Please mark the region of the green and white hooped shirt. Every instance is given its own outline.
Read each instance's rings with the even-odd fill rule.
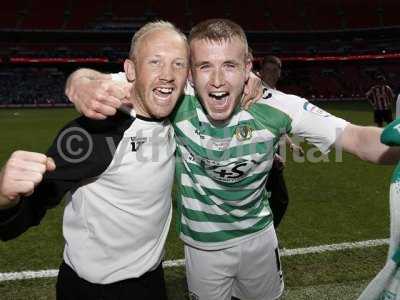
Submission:
[[[187,244],[204,250],[216,250],[230,247],[250,238],[272,225],[272,217],[265,188],[265,184],[272,164],[278,141],[283,134],[292,133],[304,138],[319,148],[325,154],[348,123],[344,120],[333,116],[303,99],[296,96],[265,88],[262,98],[247,111],[237,108],[224,127],[216,127],[208,119],[205,111],[195,94],[189,83],[185,90],[185,94],[170,117],[175,133],[177,148],[175,182],[178,216],[178,227],[181,239]],[[124,80],[124,73],[113,74],[113,79]]]
[[[389,249],[386,263],[383,268],[369,284],[357,300],[400,300],[400,163],[398,163],[394,171],[391,179],[390,188],[390,234]],[[389,146],[400,146],[400,119],[397,119],[388,125],[384,130],[381,136],[381,142]]]
[[[248,239],[272,225],[272,217],[268,202],[265,185],[273,160],[273,156],[280,138],[283,134],[292,133],[302,137],[319,148],[325,154],[348,123],[342,119],[333,116],[303,99],[274,90],[265,89],[262,98],[247,111],[238,108],[227,122],[225,127],[216,127],[208,119],[205,111],[191,88],[186,87],[185,96],[171,117],[177,144],[177,154],[175,180],[179,212],[178,226],[182,240],[191,246],[207,250],[214,250],[230,247]]]

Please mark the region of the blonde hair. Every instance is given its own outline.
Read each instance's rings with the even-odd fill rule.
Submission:
[[[194,40],[201,40],[205,39],[211,41],[217,42],[228,41],[232,40],[234,38],[238,38],[243,44],[245,46],[246,56],[247,58],[249,52],[247,38],[244,31],[241,26],[234,22],[230,20],[226,19],[209,19],[195,25],[191,30],[188,39],[190,44]]]
[[[145,36],[149,33],[158,30],[170,30],[175,32],[181,37],[183,41],[187,44],[187,39],[184,33],[174,25],[171,23],[166,21],[160,20],[156,21],[147,23],[143,26],[136,32],[132,38],[131,43],[129,54],[129,58],[132,58],[136,56],[138,47]]]

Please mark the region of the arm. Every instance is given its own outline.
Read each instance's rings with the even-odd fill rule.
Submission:
[[[18,204],[21,196],[28,196],[32,194],[35,188],[42,180],[44,173],[46,172],[55,170],[55,164],[52,159],[43,154],[31,152],[19,151],[15,151],[6,163],[0,173],[0,210],[11,208]]]
[[[83,180],[95,177],[104,172],[113,158],[112,148],[109,147],[110,137],[116,145],[122,137],[124,130],[110,131],[110,128],[115,128],[119,123],[129,126],[126,122],[119,121],[118,117],[128,118],[121,114],[115,116],[103,121],[92,120],[82,117],[71,122],[62,129],[45,155],[37,153],[19,151],[15,152],[7,162],[0,174],[0,240],[7,240],[15,238],[32,226],[38,225],[44,216],[47,210],[59,204],[67,192],[79,187]],[[75,144],[76,149],[71,150],[71,141]]]
[[[380,142],[380,138],[382,131],[380,128],[372,127],[357,126],[349,123],[335,142],[336,146],[343,148],[346,151],[359,157],[360,159],[380,164],[396,164],[400,158],[400,147],[390,147],[385,145]]]
[[[114,115],[121,104],[129,104],[128,98],[129,98],[132,83],[112,80],[112,76],[109,74],[105,74],[89,69],[79,69],[70,75],[66,83],[65,92],[70,101],[74,104],[76,109],[87,117],[95,119],[104,119],[108,116]]]
[[[390,95],[388,95],[390,100],[390,104],[392,105],[394,101],[395,96],[392,90],[389,86],[387,86],[388,90],[388,94]]]
[[[49,157],[40,153],[21,151],[16,151],[11,156],[0,173],[0,240],[6,240],[11,239],[16,237],[25,231],[31,226],[39,224],[47,209],[59,203],[67,190],[71,187],[71,182],[51,179],[52,173],[57,173],[55,162]]]
[[[296,153],[300,156],[304,156],[304,152],[303,148],[299,145],[295,144],[289,136],[290,135],[286,134],[284,136],[285,142],[289,147],[292,152]]]

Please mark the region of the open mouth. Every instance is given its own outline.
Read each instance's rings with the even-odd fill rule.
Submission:
[[[228,104],[229,96],[230,95],[229,92],[223,91],[218,91],[216,92],[211,92],[208,94],[210,98],[211,100],[212,98],[212,102],[215,107],[216,108],[223,109]]]
[[[154,93],[158,98],[166,100],[167,99],[170,97],[174,90],[174,88],[170,87],[156,87],[158,88],[154,88],[153,91]]]

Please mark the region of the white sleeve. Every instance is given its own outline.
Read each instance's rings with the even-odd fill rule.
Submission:
[[[332,115],[316,106],[306,101],[303,104],[302,110],[297,119],[293,120],[292,125],[292,133],[305,138],[306,141],[318,147],[321,152],[325,154],[329,152],[331,146],[337,139],[340,136],[344,129],[349,123],[345,120]]]
[[[395,114],[396,119],[400,117],[400,94],[399,94],[396,101],[396,116]]]
[[[310,103],[305,99],[292,95],[288,95],[278,91],[272,92],[272,96],[269,103],[286,113],[291,118],[291,126],[290,133],[303,137],[307,142],[316,146],[321,152],[325,154],[329,152],[331,146],[341,134],[346,126],[349,124],[346,120],[336,117],[314,105]]]
[[[128,82],[126,76],[127,75],[123,72],[118,72],[120,73],[112,73],[111,76],[113,81],[121,81]]]

